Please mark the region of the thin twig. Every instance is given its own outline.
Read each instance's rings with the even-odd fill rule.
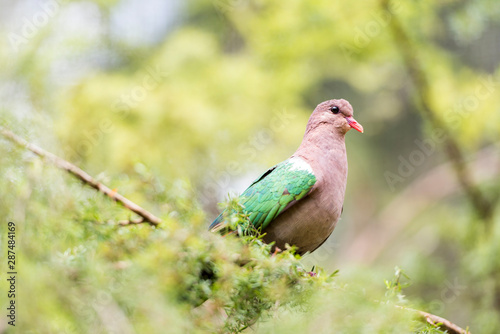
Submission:
[[[418,313],[422,318],[430,324],[442,330],[446,330],[449,334],[472,334],[468,329],[467,330],[462,328],[446,319],[436,315],[426,312],[410,308],[405,307],[398,305],[394,305],[398,308]]]
[[[418,53],[401,23],[395,15],[393,15],[389,25],[396,45],[403,59],[405,65],[415,88],[419,104],[419,108],[423,115],[429,122],[433,128],[441,130],[444,138],[444,147],[449,159],[452,163],[458,180],[465,192],[478,216],[490,226],[494,211],[494,204],[485,195],[473,182],[462,151],[459,144],[452,135],[446,123],[441,120],[436,112],[432,109],[430,101],[431,90],[424,70],[418,58]],[[390,0],[381,0],[381,6],[383,10],[390,12]]]
[[[145,222],[155,225],[161,224],[161,219],[141,207],[103,184],[97,181],[83,170],[71,163],[35,145],[30,143],[7,129],[0,127],[0,132],[4,137],[17,144],[31,151],[42,158],[50,162],[58,168],[65,170],[82,181],[82,182],[103,193],[129,210],[142,217],[143,218],[140,220],[128,221],[134,223],[140,223]]]

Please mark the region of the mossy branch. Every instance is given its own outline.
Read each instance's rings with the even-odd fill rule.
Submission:
[[[57,167],[66,171],[86,184],[109,197],[122,205],[127,209],[135,213],[141,217],[141,219],[125,221],[128,223],[139,223],[146,222],[153,225],[157,225],[161,223],[161,219],[157,217],[140,206],[101,183],[97,181],[87,173],[75,165],[29,142],[7,129],[0,127],[0,134],[9,140],[29,150],[45,160],[51,163]],[[123,220],[120,224],[124,225]]]
[[[453,166],[458,181],[464,190],[477,215],[490,227],[494,211],[494,203],[476,186],[472,180],[469,168],[467,166],[462,149],[445,122],[439,117],[437,112],[432,107],[430,95],[431,89],[426,74],[418,57],[418,51],[414,44],[406,32],[402,24],[394,14],[393,14],[389,27],[393,37],[396,47],[401,55],[405,66],[416,91],[416,95],[419,109],[424,119],[428,121],[434,129],[438,129],[443,132],[445,140],[443,144],[446,153]],[[390,12],[390,0],[381,0],[380,5],[384,11]]]

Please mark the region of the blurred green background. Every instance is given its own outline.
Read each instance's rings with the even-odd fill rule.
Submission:
[[[129,218],[130,213],[26,151],[0,138],[1,294],[2,310],[7,306],[5,272],[7,221],[16,222],[18,269],[18,325],[13,329],[1,314],[0,331],[11,333],[143,333],[225,331],[213,316],[193,314],[187,302],[174,296],[184,286],[197,262],[180,260],[179,252],[196,252],[195,259],[224,255],[237,241],[227,244],[205,231],[229,194],[238,194],[267,168],[289,157],[300,144],[308,117],[317,104],[331,98],[345,98],[353,105],[355,117],[365,128],[365,134],[347,133],[349,176],[343,216],[331,238],[320,249],[300,260],[304,267],[321,266],[328,272],[339,269],[333,293],[312,295],[306,310],[272,308],[269,315],[249,329],[261,333],[295,331],[325,333],[426,332],[407,317],[376,303],[385,293],[384,279],[392,278],[395,266],[402,268],[411,281],[401,302],[442,316],[475,333],[500,333],[500,214],[497,209],[500,192],[500,4],[493,0],[461,1],[288,1],[238,0],[186,1],[174,0],[16,1],[0,1],[0,123],[30,141],[74,163],[104,183],[164,219],[164,226],[156,230],[148,225],[117,227],[115,221]],[[220,294],[234,290],[220,286]]]

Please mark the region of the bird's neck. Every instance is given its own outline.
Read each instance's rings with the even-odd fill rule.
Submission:
[[[301,157],[311,164],[314,170],[320,170],[324,171],[329,170],[336,170],[338,175],[344,180],[347,176],[347,162],[345,142],[345,138],[343,133],[339,133],[335,128],[332,132],[331,125],[325,124],[321,124],[314,128],[307,128],[302,142],[294,155]]]

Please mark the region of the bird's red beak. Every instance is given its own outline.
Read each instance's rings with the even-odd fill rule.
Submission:
[[[364,132],[362,125],[357,122],[353,117],[349,116],[350,117],[345,117],[349,125],[356,130],[362,133]]]

